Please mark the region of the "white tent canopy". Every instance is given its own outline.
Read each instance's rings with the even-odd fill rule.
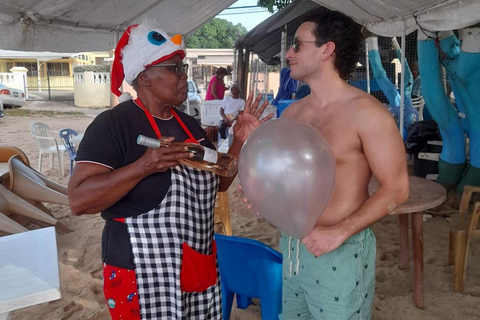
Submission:
[[[78,52],[85,51],[100,51],[114,48],[120,33],[124,31],[129,25],[141,22],[145,19],[154,19],[161,23],[162,28],[169,34],[179,33],[187,36],[237,0],[143,0],[139,1],[125,0],[91,0],[87,1],[77,0],[2,0],[0,8],[0,30],[2,37],[0,44],[0,49],[32,51]]]
[[[480,22],[480,0],[362,0],[349,1],[335,0],[312,0],[328,9],[340,11],[356,20],[359,24],[363,25],[373,33],[384,36],[401,36],[404,32],[408,34],[414,31],[420,27],[425,30],[434,31],[442,31],[460,29]]]
[[[120,33],[124,31],[128,25],[138,23],[147,18],[159,21],[167,33],[189,35],[199,27],[235,2],[237,0],[144,0],[140,1],[124,0],[91,0],[87,1],[75,0],[2,0],[0,8],[0,30],[2,37],[0,48],[11,50],[72,52],[106,50],[114,48]],[[312,0],[330,9],[341,11],[350,16],[376,34],[386,36],[400,36],[411,32],[420,27],[426,30],[439,31],[458,29],[480,22],[480,0],[357,0],[353,1],[341,0]]]
[[[2,36],[0,48],[11,50],[71,52],[107,50],[114,47],[119,35],[128,25],[141,22],[145,18],[155,19],[161,23],[166,32],[188,35],[237,0],[144,0],[140,1],[122,0],[92,0],[88,1],[74,0],[3,0],[0,9],[0,29]],[[480,0],[357,0],[353,1],[339,0],[312,0],[330,9],[341,11],[350,16],[376,34],[386,36],[398,36],[409,33],[420,27],[426,30],[439,31],[458,29],[480,22]]]

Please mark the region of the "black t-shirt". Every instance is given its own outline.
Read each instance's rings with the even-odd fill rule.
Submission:
[[[136,145],[137,138],[140,134],[153,138],[157,138],[143,110],[131,100],[122,103],[110,110],[104,112],[97,116],[87,129],[77,151],[76,161],[95,163],[105,166],[114,170],[130,164],[140,158],[146,152],[146,146]],[[132,190],[116,203],[102,212],[102,216],[106,221],[102,239],[102,253],[103,261],[109,264],[124,268],[133,269],[133,257],[127,230],[125,224],[111,220],[116,218],[131,217],[145,213],[159,205],[165,196],[171,184],[171,170],[165,172],[153,174],[140,181]],[[182,142],[189,137],[174,117],[166,120],[154,117],[162,136],[175,137],[175,141]],[[177,113],[195,138],[204,146],[215,149],[213,145],[207,138],[205,132],[195,119],[177,110]]]

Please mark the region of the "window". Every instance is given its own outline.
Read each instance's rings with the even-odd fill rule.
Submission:
[[[15,66],[20,67],[24,67],[28,70],[27,75],[28,76],[38,76],[37,62],[17,62],[16,61]]]
[[[49,75],[52,76],[70,76],[70,74],[69,63],[47,63],[47,67]]]

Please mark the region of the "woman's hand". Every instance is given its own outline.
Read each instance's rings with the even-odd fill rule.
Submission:
[[[263,95],[258,95],[253,102],[253,93],[250,93],[246,102],[244,111],[240,115],[239,113],[238,119],[236,124],[233,128],[235,140],[243,144],[251,133],[259,126],[263,123],[269,120],[273,117],[273,113],[269,114],[261,120],[259,119],[268,105],[268,101],[266,101],[260,106],[258,105]]]
[[[147,175],[158,172],[164,172],[173,167],[178,166],[181,159],[188,159],[194,156],[193,154],[187,151],[189,149],[185,146],[180,146],[170,144],[174,141],[174,137],[161,137],[160,139],[162,146],[155,149],[151,148],[147,148],[146,152],[142,157],[142,168],[145,174]]]

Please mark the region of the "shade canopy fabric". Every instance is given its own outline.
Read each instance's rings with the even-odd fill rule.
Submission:
[[[480,0],[474,0],[358,0],[352,1],[330,0],[298,0],[273,15],[253,29],[246,35],[237,40],[237,46],[245,48],[259,55],[261,59],[268,63],[281,51],[281,33],[286,27],[287,36],[290,40],[300,24],[305,13],[313,9],[317,10],[321,6],[333,10],[341,11],[352,18],[375,34],[388,37],[400,36],[404,33],[408,34],[418,29],[433,31],[455,30],[473,25],[480,22]]]
[[[257,53],[262,60],[268,63],[280,52],[281,48],[281,42],[280,42],[282,31],[286,31],[288,40],[289,39],[293,38],[296,30],[302,22],[302,17],[308,12],[312,10],[322,10],[319,4],[309,0],[298,0],[283,10],[281,10],[264,21],[245,35],[239,38],[237,42],[237,47],[242,47],[247,48],[251,51]]]
[[[420,28],[431,31],[442,31],[459,29],[467,27],[480,22],[480,1],[476,0],[366,0],[344,1],[334,0],[312,0],[329,9],[343,12],[354,19],[360,24],[365,26],[372,32],[379,35],[391,37],[396,36],[401,36],[404,30],[408,34]]]
[[[108,50],[114,48],[120,35],[129,25],[141,22],[145,19],[155,19],[167,33],[189,35],[237,0],[144,0],[140,1],[122,0],[90,0],[86,1],[78,0],[2,0],[0,8],[0,33],[2,37],[0,44],[1,49],[31,51],[78,52]]]
[[[178,33],[188,36],[237,0],[144,0],[140,1],[122,0],[3,0],[0,9],[0,32],[2,36],[0,49],[32,51],[79,52],[114,49],[118,38],[128,25],[141,22],[145,19],[154,19],[160,22],[165,31],[170,34]],[[409,33],[419,28],[432,31],[454,30],[475,24],[480,22],[480,0],[475,0],[299,0],[280,11],[249,32],[247,36],[240,39],[239,43],[266,57],[272,57],[280,52],[280,32],[286,24],[290,36],[300,24],[302,15],[309,10],[323,6],[330,9],[341,11],[350,16],[376,34],[386,36],[400,36],[404,32]]]

